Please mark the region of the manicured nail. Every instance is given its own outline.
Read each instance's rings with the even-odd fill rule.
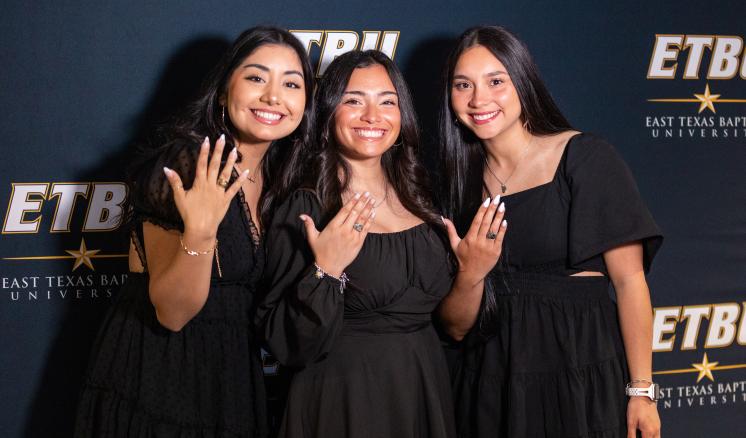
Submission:
[[[501,225],[503,228],[507,228],[507,220],[503,220],[501,224]]]
[[[248,177],[248,176],[250,172],[250,171],[251,170],[247,169],[243,171],[241,176],[244,177]]]
[[[376,210],[374,210],[376,209],[372,210],[370,217],[371,219],[375,218],[376,214]]]
[[[219,141],[225,141],[225,134],[221,134],[219,138]]]
[[[487,197],[483,203],[482,206],[486,208],[486,206],[487,208],[490,202],[490,197]]]
[[[375,202],[375,198],[371,198],[367,201],[370,203],[374,205],[376,201]]]
[[[173,171],[169,168],[167,167],[163,167],[163,170],[166,175],[170,176]]]
[[[361,194],[356,192],[354,196],[354,199],[358,199],[360,198]]]
[[[206,136],[203,141],[203,144],[209,144],[209,136]]]
[[[299,218],[300,220],[305,222],[307,218],[305,215],[300,215]]]
[[[237,156],[237,151],[236,147],[234,147],[231,152],[232,157],[233,156]]]
[[[492,204],[497,206],[500,201],[500,196],[499,194],[493,199]]]
[[[363,193],[365,194],[363,194],[366,198],[370,196],[370,194],[367,190],[366,192]]]
[[[502,213],[505,211],[505,206],[504,202],[499,205],[498,210],[501,214]]]
[[[205,139],[201,145],[201,148],[204,149],[208,148],[209,144],[209,137],[205,137]]]

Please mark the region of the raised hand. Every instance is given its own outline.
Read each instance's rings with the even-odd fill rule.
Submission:
[[[210,142],[207,136],[201,146],[198,158],[194,181],[192,187],[188,190],[184,189],[181,178],[175,171],[164,167],[164,172],[172,189],[175,203],[184,224],[185,232],[201,240],[213,239],[216,235],[218,227],[226,213],[232,199],[238,191],[248,175],[248,170],[242,172],[236,180],[228,187],[233,167],[237,158],[237,152],[235,148],[231,151],[224,166],[220,168],[221,159],[225,143],[225,138],[222,134],[217,141],[208,164],[208,158]]]
[[[304,222],[308,242],[314,255],[316,263],[326,272],[332,276],[339,277],[347,266],[356,258],[375,217],[374,202],[367,192],[363,194],[357,194],[349,200],[321,232],[318,231],[312,218],[306,214],[299,216]]]
[[[491,203],[488,197],[476,212],[469,229],[463,239],[459,237],[454,224],[448,219],[442,218],[447,230],[451,247],[459,262],[459,272],[478,280],[485,278],[490,271],[494,268],[501,254],[503,241],[507,228],[507,221],[503,220],[505,209],[504,203],[499,203],[500,199],[499,194]]]

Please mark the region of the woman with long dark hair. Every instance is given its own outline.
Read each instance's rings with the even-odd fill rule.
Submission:
[[[335,58],[316,89],[318,133],[303,184],[278,209],[267,233],[267,294],[256,316],[271,351],[280,362],[297,370],[291,383],[280,437],[453,437],[455,433],[446,361],[430,315],[451,287],[453,276],[442,221],[430,202],[425,172],[417,160],[419,134],[412,101],[402,75],[391,60],[378,51],[354,51]],[[502,217],[493,206],[481,210],[487,227],[499,227]],[[499,255],[498,237],[479,246],[481,253]],[[505,228],[494,230],[502,238]]]
[[[501,27],[476,27],[464,32],[448,59],[440,118],[442,204],[452,236],[465,229],[483,197],[500,197],[506,205],[511,228],[504,241],[500,260],[475,294],[455,290],[445,298],[439,310],[446,330],[457,340],[463,340],[463,355],[456,368],[455,394],[460,435],[466,437],[606,437],[633,436],[639,428],[645,437],[659,436],[660,426],[652,380],[652,311],[645,275],[663,239],[640,196],[631,174],[613,147],[597,136],[575,131],[558,109],[541,80],[525,45]],[[616,287],[617,304],[608,295],[609,280]]]
[[[282,167],[296,160],[311,128],[313,76],[304,48],[288,31],[270,27],[256,27],[242,33],[207,78],[200,96],[179,116],[158,130],[151,142],[142,146],[130,167],[129,184],[132,197],[130,273],[97,338],[78,409],[75,437],[263,437],[268,435],[262,366],[250,315],[263,265],[261,231],[271,214],[275,197],[282,197],[287,186]],[[269,180],[276,184],[270,192]]]

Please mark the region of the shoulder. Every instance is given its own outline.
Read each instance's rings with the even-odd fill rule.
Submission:
[[[566,147],[566,167],[569,173],[587,166],[617,166],[623,164],[623,161],[615,147],[604,138],[594,133],[580,133],[570,138]]]
[[[300,188],[293,191],[279,204],[275,213],[273,222],[281,221],[284,222],[291,216],[295,218],[301,214],[309,214],[316,220],[317,216],[321,209],[319,198],[313,190]]]

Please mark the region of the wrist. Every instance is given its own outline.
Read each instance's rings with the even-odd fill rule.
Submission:
[[[315,262],[316,267],[320,269],[327,275],[331,276],[335,278],[339,278],[343,274],[344,268],[339,268],[333,265],[322,260],[317,259]]]
[[[191,228],[185,228],[182,234],[182,238],[185,243],[190,246],[213,246],[216,239],[216,232],[212,232]]]
[[[484,281],[484,276],[474,272],[467,270],[459,270],[457,273],[456,280],[455,280],[458,284],[468,288],[473,288],[477,286]]]

